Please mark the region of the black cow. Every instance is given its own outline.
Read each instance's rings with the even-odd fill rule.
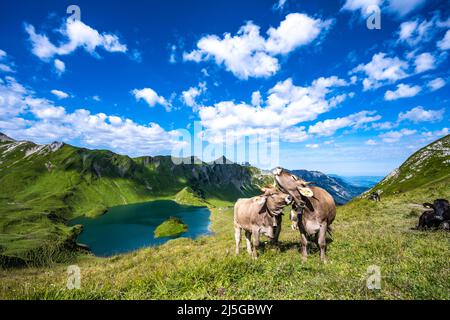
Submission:
[[[436,199],[432,204],[428,203],[424,203],[423,206],[428,209],[421,215],[419,219],[419,223],[417,229],[437,228],[441,228],[446,230],[450,230],[450,204],[448,200],[444,199]]]
[[[378,191],[374,192],[373,192],[369,195],[368,199],[370,200],[377,201],[381,201],[380,192]]]

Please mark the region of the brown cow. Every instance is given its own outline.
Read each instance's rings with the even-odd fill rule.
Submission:
[[[282,191],[288,193],[294,198],[295,202],[291,211],[291,220],[294,226],[298,228],[300,232],[302,249],[302,260],[306,262],[307,254],[308,237],[318,234],[318,244],[320,248],[320,256],[322,261],[326,263],[326,233],[331,231],[331,225],[335,218],[336,214],[336,206],[333,198],[328,192],[321,188],[313,186],[308,186],[310,183],[303,180],[281,168],[277,168],[273,170],[277,184]]]
[[[236,254],[239,254],[239,250],[241,238],[241,229],[245,231],[247,251],[253,258],[257,258],[257,249],[260,243],[260,234],[265,234],[271,241],[275,236],[278,221],[277,217],[281,215],[284,207],[292,203],[292,197],[288,194],[281,192],[274,188],[270,189],[264,189],[264,195],[243,199],[238,199],[234,207],[234,219],[236,250]],[[253,250],[252,248],[251,237],[253,234]]]

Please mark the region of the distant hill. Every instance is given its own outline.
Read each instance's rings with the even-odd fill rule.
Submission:
[[[324,189],[330,193],[333,197],[336,203],[340,205],[344,204],[369,189],[370,188],[365,187],[361,187],[349,184],[342,179],[336,176],[330,176],[318,171],[298,170],[291,170],[292,173],[298,176],[307,181],[314,182],[316,186],[318,186]]]
[[[448,135],[430,144],[416,152],[405,161],[400,167],[395,169],[378,184],[371,189],[374,190],[379,190],[385,195],[389,194],[400,193],[412,190],[419,187],[423,187],[450,178],[450,135]]]

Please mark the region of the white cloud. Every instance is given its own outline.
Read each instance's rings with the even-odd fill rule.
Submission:
[[[163,97],[158,95],[153,89],[149,88],[144,88],[142,89],[135,89],[131,91],[137,101],[141,100],[141,99],[145,101],[150,107],[153,107],[158,104],[165,107],[166,111],[170,111],[171,107],[170,103]]]
[[[402,17],[417,9],[423,5],[426,1],[427,0],[389,0],[388,10],[393,13],[399,17]]]
[[[0,72],[10,73],[14,73],[15,72],[11,66],[7,64],[5,60],[9,60],[7,58],[7,53],[3,50],[0,49],[0,61],[4,61],[4,63],[0,63]]]
[[[444,87],[446,83],[442,78],[438,77],[428,82],[427,85],[430,89],[431,91],[435,91],[440,89],[440,88]]]
[[[306,144],[305,147],[308,148],[315,149],[319,148],[319,144]]]
[[[206,83],[204,82],[200,82],[197,87],[190,87],[187,91],[183,91],[181,96],[182,100],[187,106],[191,107],[196,111],[198,107],[198,104],[196,100],[199,96],[203,94],[207,90]]]
[[[373,123],[371,127],[374,129],[379,130],[387,130],[395,128],[399,124],[388,121],[385,121],[387,122],[383,122]]]
[[[416,57],[414,62],[415,68],[415,73],[419,73],[434,69],[436,66],[436,61],[434,57],[429,53],[422,53]]]
[[[274,9],[279,10],[281,11],[281,9],[282,11],[287,2],[287,0],[278,0],[276,4],[274,5]]]
[[[368,111],[364,110],[357,113],[352,114],[348,116],[334,119],[328,119],[317,123],[309,127],[308,132],[310,134],[316,134],[320,136],[329,136],[334,135],[336,131],[343,128],[350,127],[355,128],[359,128],[363,125],[371,122],[378,121],[382,116],[376,115],[374,111]]]
[[[413,97],[417,95],[421,90],[421,87],[416,85],[417,86],[410,86],[406,84],[401,84],[397,85],[397,89],[394,91],[389,90],[385,92],[384,99],[388,101],[396,100],[402,98]]]
[[[283,131],[281,135],[281,139],[284,141],[295,143],[296,142],[302,142],[306,140],[310,137],[305,130],[305,129],[304,125],[300,127],[292,127],[287,129]]]
[[[361,12],[361,16],[365,17],[368,15],[367,14],[366,10],[371,6],[380,6],[383,2],[383,0],[346,0],[341,10],[348,11],[359,11]]]
[[[368,16],[367,7],[375,5],[383,9],[387,9],[388,12],[399,17],[402,17],[408,14],[418,8],[424,4],[426,0],[369,0],[347,0],[341,10],[354,11],[360,11],[362,17]]]
[[[13,73],[14,71],[11,67],[5,64],[0,64],[0,71],[7,73]]]
[[[430,21],[425,20],[421,21],[417,20],[413,20],[404,22],[400,25],[400,29],[398,34],[399,36],[398,41],[406,43],[411,46],[416,46],[421,43],[430,41],[434,33],[434,29],[435,19],[431,19]]]
[[[403,138],[403,137],[412,135],[416,133],[418,131],[414,130],[406,129],[401,129],[403,130],[395,131],[390,131],[386,133],[380,134],[379,137],[382,138],[383,142],[390,143],[396,142]]]
[[[0,131],[4,132],[15,139],[26,139],[44,143],[60,140],[67,142],[75,141],[79,142],[84,146],[95,148],[107,148],[116,152],[128,154],[134,156],[160,154],[164,151],[169,151],[175,146],[179,145],[177,138],[179,134],[177,131],[166,131],[154,122],[144,125],[138,124],[131,120],[101,113],[93,114],[85,109],[78,109],[70,114],[64,107],[55,105],[52,101],[34,96],[34,92],[24,87],[13,78],[9,77],[4,82],[0,82]],[[25,114],[28,119],[24,119]]]
[[[101,48],[109,52],[118,52],[125,53],[127,50],[127,46],[121,43],[117,35],[109,33],[100,33],[96,30],[80,21],[68,19],[64,22],[62,27],[57,31],[66,39],[58,45],[54,45],[49,39],[47,35],[36,33],[34,26],[29,24],[25,24],[25,29],[29,36],[33,54],[41,59],[46,61],[55,56],[56,55],[67,55],[73,52],[78,48],[82,48],[93,55],[97,55],[96,50],[97,48]]]
[[[287,15],[277,28],[271,27],[267,32],[268,36],[267,39],[260,35],[260,27],[250,22],[240,28],[237,34],[233,36],[229,33],[225,33],[223,38],[216,35],[208,35],[201,38],[197,43],[197,49],[189,53],[184,53],[182,58],[186,61],[193,61],[198,63],[202,61],[210,60],[214,60],[217,65],[224,65],[227,70],[231,72],[237,77],[241,79],[247,79],[250,77],[269,77],[276,73],[279,69],[279,62],[276,56],[290,53],[299,47],[306,45],[314,41],[318,37],[320,33],[329,28],[331,21],[311,18],[305,14],[295,13]]]
[[[450,48],[450,30],[447,30],[443,39],[438,42],[437,45],[441,50],[449,50]]]
[[[365,91],[368,90],[377,88],[385,84],[395,82],[408,76],[407,71],[408,67],[408,63],[402,60],[397,57],[387,57],[385,53],[380,52],[374,55],[369,63],[365,64],[361,64],[352,70],[352,73],[360,72],[365,73],[366,77],[363,81],[363,87]]]
[[[61,74],[65,72],[65,63],[62,61],[58,59],[56,59],[54,60],[54,64],[56,71],[60,74]]]
[[[379,144],[375,141],[376,140],[370,139],[366,141],[365,144],[368,145],[373,146]]]
[[[174,64],[177,62],[176,59],[176,51],[177,47],[176,45],[172,45],[170,50],[171,50],[170,56],[169,59],[169,63]]]
[[[255,106],[260,106],[262,102],[262,97],[260,91],[256,91],[252,93],[251,102],[252,105]]]
[[[264,105],[256,106],[244,103],[236,103],[232,101],[223,101],[211,106],[203,106],[199,108],[199,117],[206,131],[205,137],[210,140],[219,141],[225,137],[225,132],[237,137],[256,134],[262,135],[276,132],[280,133],[282,139],[291,140],[303,140],[305,136],[301,129],[292,129],[299,123],[315,120],[317,116],[330,110],[347,98],[348,94],[337,94],[333,92],[336,88],[349,85],[342,79],[333,77],[315,79],[309,87],[294,86],[291,79],[279,82],[268,91],[269,95]]]
[[[426,140],[435,140],[444,136],[448,135],[450,132],[449,128],[444,127],[443,129],[435,131],[427,131],[422,133],[422,136],[426,138]]]
[[[399,114],[398,118],[398,122],[408,120],[414,123],[425,122],[434,122],[442,120],[445,111],[444,109],[436,110],[425,110],[422,106],[418,106],[408,111],[403,113],[403,112]]]
[[[69,97],[70,95],[65,92],[62,92],[64,91],[53,89],[55,90],[51,90],[51,93],[55,95],[58,99],[64,99]]]
[[[101,99],[98,95],[94,95],[93,97],[92,95],[92,99],[95,101],[100,102],[101,100]]]

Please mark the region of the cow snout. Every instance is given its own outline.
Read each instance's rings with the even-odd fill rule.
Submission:
[[[292,203],[293,199],[293,197],[289,195],[285,198],[285,201],[288,206],[289,205]]]

